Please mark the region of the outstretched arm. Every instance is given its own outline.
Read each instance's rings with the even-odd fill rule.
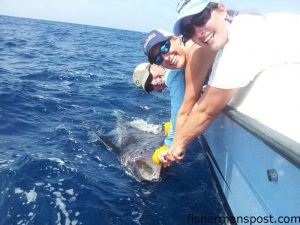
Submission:
[[[172,147],[168,151],[168,155],[164,158],[160,158],[161,162],[164,163],[181,160],[184,157],[185,151],[189,143],[191,143],[195,137],[204,132],[217,115],[226,105],[236,92],[239,89],[222,89],[208,86],[205,91],[204,95],[200,98],[193,108],[192,112],[190,114],[182,131],[174,143]]]
[[[175,134],[175,141],[182,131],[185,123],[196,102],[198,101],[205,79],[213,63],[215,55],[216,53],[206,48],[201,47],[196,44],[189,49],[189,53],[187,55],[187,62],[185,70],[185,93],[183,101],[178,113],[176,121]]]

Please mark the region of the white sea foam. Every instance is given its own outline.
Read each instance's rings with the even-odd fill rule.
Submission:
[[[29,204],[31,202],[35,202],[37,197],[37,193],[35,191],[35,187],[34,189],[29,191],[30,192],[25,192],[27,199],[27,204]]]
[[[140,107],[146,110],[149,110],[151,108],[148,106],[142,106]]]
[[[48,158],[49,160],[54,161],[58,163],[59,163],[60,166],[64,165],[66,163],[64,161],[58,158]]]
[[[76,219],[71,222],[72,225],[76,225],[78,223],[78,219],[77,221]]]
[[[67,201],[71,202],[75,202],[76,201],[76,197],[74,196],[72,197]]]
[[[70,195],[74,195],[74,190],[73,189],[69,189],[64,192],[68,193]]]
[[[32,203],[30,202],[35,202],[37,197],[37,193],[35,192],[35,188],[34,188],[28,192],[25,191],[20,188],[15,188],[15,192],[16,194],[20,194],[24,193],[26,196],[27,200],[27,204]]]
[[[56,126],[54,130],[56,131],[57,130],[63,130],[61,129],[66,130],[67,130],[66,126],[64,125],[66,124],[58,124],[60,125]]]
[[[53,192],[53,194],[58,198],[62,197],[61,196],[61,192],[57,191]]]
[[[35,185],[38,186],[43,186],[45,184],[42,182],[36,182]]]
[[[25,192],[19,188],[15,188],[15,193],[18,194]]]
[[[66,206],[60,198],[56,198],[56,206],[58,206],[60,210],[65,217],[65,225],[70,225],[71,222],[69,218],[69,214],[66,209]]]
[[[132,214],[134,216],[136,217],[132,220],[136,223],[136,224],[141,225],[140,220],[143,214],[142,212],[133,211]]]
[[[55,190],[55,188],[54,187],[50,187],[49,190],[51,192]]]
[[[63,202],[67,199],[63,197],[61,192],[59,191],[55,191],[52,193],[56,196],[55,207],[57,207],[58,208],[60,212],[57,213],[57,217],[56,224],[61,225],[62,215],[65,217],[65,221],[64,224],[67,225],[75,225],[79,222],[78,221],[77,219],[71,220],[70,217],[72,213],[72,210],[67,210],[66,204]],[[74,191],[73,189],[69,189],[65,191],[65,192],[71,195],[74,195]],[[76,218],[79,214],[77,211],[75,214]],[[73,198],[72,196],[71,200]],[[70,202],[70,199],[69,200]]]
[[[60,224],[61,219],[60,212],[57,213],[57,218],[56,223],[57,225],[61,225],[61,222]]]
[[[96,159],[100,162],[102,162],[101,158],[99,156],[95,156]]]
[[[0,164],[6,164],[7,162],[7,160],[0,160]]]
[[[155,134],[159,134],[162,130],[162,126],[160,124],[158,125],[153,124],[149,123],[142,119],[136,119],[130,122],[129,121],[129,125],[133,127],[142,131],[151,133]]]

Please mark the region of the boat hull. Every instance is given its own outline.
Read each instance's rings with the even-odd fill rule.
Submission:
[[[244,123],[235,119],[229,111],[235,111],[234,109],[228,110],[222,112],[215,120],[204,134],[205,139],[208,145],[207,152],[221,189],[235,218],[241,217],[237,224],[248,224],[244,220],[251,217],[255,220],[270,219],[270,215],[276,221],[281,219],[286,221],[290,220],[288,224],[299,224],[300,206],[300,170],[297,164],[297,161],[293,162],[287,159],[286,155],[282,154],[282,151],[271,144],[254,131],[242,125]]]

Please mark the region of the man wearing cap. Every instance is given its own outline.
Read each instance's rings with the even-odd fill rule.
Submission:
[[[175,127],[177,112],[181,105],[183,99],[185,86],[184,75],[183,70],[167,70],[160,66],[153,64],[143,63],[138,65],[135,69],[133,73],[133,82],[137,87],[141,88],[148,93],[154,90],[160,92],[167,86],[170,92],[171,108],[171,125],[167,136],[164,141],[164,145],[171,146],[173,143],[174,131]]]
[[[298,28],[300,24],[300,19],[299,15],[278,14],[261,15],[254,13],[228,13],[223,5],[217,0],[184,0],[179,6],[178,11],[179,15],[177,20],[174,25],[174,33],[177,35],[182,34],[185,38],[189,38],[199,45],[218,51],[217,59],[214,64],[209,82],[204,94],[194,106],[193,110],[188,117],[180,136],[176,136],[173,146],[169,150],[166,156],[159,156],[161,163],[168,163],[181,160],[184,156],[187,146],[195,137],[204,132],[219,112],[223,109],[239,88],[246,86],[252,80],[262,71],[270,66],[300,63],[300,33]]]

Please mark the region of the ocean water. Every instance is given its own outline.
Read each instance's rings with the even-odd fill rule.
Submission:
[[[123,225],[142,224],[182,225],[192,223],[188,219],[188,214],[212,216],[224,215],[218,194],[212,180],[207,161],[198,141],[194,141],[189,148],[186,157],[182,163],[174,165],[164,173],[160,182],[154,183],[138,182],[126,173],[117,156],[111,152],[100,142],[90,126],[110,135],[114,141],[118,139],[116,112],[122,112],[128,122],[134,123],[141,128],[141,132],[151,132],[158,129],[170,116],[168,92],[157,94],[147,94],[136,88],[131,82],[132,71],[137,64],[147,60],[142,51],[142,43],[143,33],[82,25],[0,16],[0,205],[0,225],[23,224],[95,224],[99,225],[114,224]]]

